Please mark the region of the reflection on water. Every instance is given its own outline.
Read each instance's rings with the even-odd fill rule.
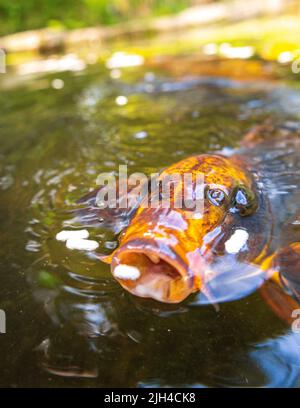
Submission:
[[[124,292],[111,276],[108,266],[99,262],[96,252],[109,253],[117,244],[118,225],[109,230],[97,222],[87,226],[91,238],[101,245],[95,252],[71,251],[54,238],[63,228],[81,229],[72,213],[76,201],[94,187],[97,175],[102,171],[116,172],[120,164],[128,164],[130,170],[151,173],[189,155],[210,151],[228,151],[236,146],[247,128],[269,116],[280,123],[291,123],[299,127],[298,111],[286,107],[295,106],[300,97],[299,90],[261,82],[241,82],[228,79],[197,76],[194,71],[192,77],[175,77],[167,66],[150,69],[146,65],[114,73],[99,65],[84,73],[63,73],[36,79],[28,78],[20,87],[0,93],[2,112],[0,120],[1,144],[0,178],[1,210],[1,298],[0,307],[7,312],[8,333],[0,338],[3,357],[0,379],[0,385],[27,386],[146,386],[156,385],[207,386],[299,386],[299,335],[290,332],[288,327],[278,319],[257,292],[237,301],[221,304],[219,312],[210,305],[202,305],[194,295],[180,305],[163,305],[154,301],[136,298]],[[64,87],[52,87],[54,78],[62,80]],[[122,95],[126,103],[117,103]]]

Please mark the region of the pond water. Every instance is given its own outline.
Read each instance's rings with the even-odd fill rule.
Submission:
[[[1,238],[0,253],[0,308],[6,312],[7,332],[0,335],[0,386],[86,387],[123,386],[300,386],[300,342],[289,326],[281,321],[265,303],[258,292],[238,301],[221,304],[218,312],[211,306],[196,306],[192,296],[179,305],[166,305],[133,296],[125,292],[111,276],[109,266],[99,262],[93,254],[70,250],[54,236],[65,227],[74,228],[69,211],[80,197],[96,186],[96,176],[103,171],[116,172],[120,164],[128,164],[130,172],[138,171],[149,174],[189,155],[235,147],[249,128],[267,117],[299,125],[300,90],[296,81],[287,83],[275,80],[268,64],[258,63],[262,74],[247,80],[225,77],[221,61],[210,61],[208,70],[196,58],[170,57],[151,64],[112,72],[98,63],[85,70],[38,75],[10,76],[9,86],[3,86],[0,96],[1,113],[0,120],[0,218]],[[104,229],[90,228],[91,237],[100,243],[100,250],[109,253],[117,246],[117,237]],[[244,61],[245,77],[254,61]]]

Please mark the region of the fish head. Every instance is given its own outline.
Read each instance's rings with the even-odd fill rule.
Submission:
[[[159,180],[163,181],[171,175],[191,174],[190,197],[195,198],[197,195],[202,205],[200,211],[183,200],[181,207],[177,205],[184,193],[187,182],[183,177],[169,191],[170,195],[168,205],[160,205],[153,208],[150,203],[154,193],[150,190],[149,197],[143,201],[133,217],[128,227],[120,236],[120,245],[111,256],[111,264],[112,274],[125,289],[137,296],[148,297],[167,303],[177,303],[185,299],[189,294],[200,290],[205,291],[206,283],[216,275],[215,265],[220,265],[220,260],[239,256],[242,247],[246,247],[249,237],[247,229],[243,227],[243,220],[251,218],[257,211],[259,201],[253,177],[237,160],[215,155],[201,155],[186,159],[169,167],[160,174]],[[197,183],[198,175],[202,175],[202,183]],[[250,256],[254,256],[253,251],[245,251]]]

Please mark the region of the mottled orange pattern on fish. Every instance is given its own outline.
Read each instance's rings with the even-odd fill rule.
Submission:
[[[183,188],[183,181],[171,194],[171,203],[170,208],[150,208],[145,206],[143,201],[137,210],[128,227],[120,236],[120,247],[105,261],[112,262],[112,272],[121,285],[132,293],[144,297],[151,297],[164,302],[180,302],[191,293],[201,290],[205,291],[206,280],[212,279],[213,271],[209,271],[209,266],[214,256],[210,248],[214,245],[213,231],[219,226],[223,224],[230,211],[240,213],[240,209],[236,207],[235,197],[240,188],[249,193],[252,201],[248,205],[252,213],[256,211],[257,205],[255,183],[250,173],[238,163],[238,160],[215,155],[200,155],[185,159],[171,166],[162,172],[160,176],[161,181],[170,174],[179,173],[204,174],[204,210],[202,218],[194,219],[186,208],[174,208],[174,202],[176,194],[182,194]],[[138,269],[141,276],[136,280],[121,278],[114,271],[118,265],[132,266]]]

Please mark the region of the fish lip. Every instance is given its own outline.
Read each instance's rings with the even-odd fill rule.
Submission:
[[[182,301],[195,291],[194,282],[194,276],[190,274],[190,270],[187,264],[174,250],[166,245],[145,239],[139,239],[125,243],[117,250],[112,259],[111,268],[112,274],[122,287],[132,294],[139,297],[150,298],[165,303],[178,303]],[[142,254],[149,258],[153,264],[154,272],[156,263],[148,255],[158,256],[160,260],[168,264],[165,275],[163,269],[158,274],[156,279],[151,266],[149,271],[141,269],[141,275],[136,278],[121,278],[114,274],[115,269],[118,265],[135,266],[134,264],[122,262],[126,253],[131,254]],[[170,267],[174,269],[174,276],[171,272]]]
[[[159,246],[157,243],[147,239],[139,239],[130,241],[119,247],[117,251],[114,254],[111,265],[112,271],[119,263],[120,255],[129,252],[134,252],[143,254],[147,255],[148,254],[152,255],[157,256],[164,261],[176,269],[180,276],[184,278],[188,277],[192,278],[192,272],[188,266],[179,255],[174,252],[171,248],[166,245],[159,243]]]

